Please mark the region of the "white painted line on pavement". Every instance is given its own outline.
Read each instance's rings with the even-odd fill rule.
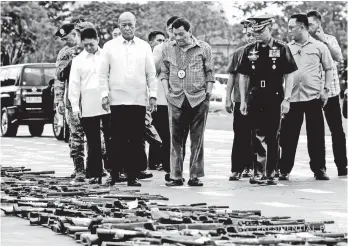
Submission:
[[[348,217],[348,213],[337,212],[329,211],[325,211],[320,213],[325,214],[331,216],[337,217],[346,218]]]
[[[286,204],[277,202],[259,202],[259,204],[268,205],[266,206],[281,207],[301,207],[299,206],[290,204]]]
[[[228,197],[235,196],[232,194],[222,193],[211,191],[213,192],[196,192],[203,195],[214,196]]]
[[[325,194],[334,193],[336,192],[330,191],[321,190],[313,189],[297,189],[297,190],[303,192],[312,193]]]

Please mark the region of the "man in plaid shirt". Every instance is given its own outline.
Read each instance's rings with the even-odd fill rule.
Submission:
[[[213,65],[211,52],[211,48],[207,43],[198,40],[192,35],[189,21],[184,18],[179,18],[172,23],[174,37],[175,41],[164,43],[162,54],[161,72],[160,76],[168,103],[169,113],[169,120],[171,131],[171,157],[170,161],[171,169],[170,177],[172,180],[165,185],[170,186],[179,186],[183,185],[183,148],[185,140],[185,132],[190,131],[191,147],[190,170],[190,178],[187,185],[194,186],[204,186],[199,178],[204,176],[204,133],[207,116],[209,109],[210,98],[214,81]]]
[[[330,129],[332,137],[332,147],[334,155],[334,160],[338,170],[338,176],[347,176],[347,160],[346,139],[344,131],[342,125],[342,120],[340,104],[339,102],[340,86],[337,68],[336,63],[333,67],[333,79],[328,89],[328,99],[327,103],[324,108],[324,112],[326,120]],[[341,62],[343,58],[341,50],[335,37],[331,35],[325,34],[321,26],[321,15],[316,11],[309,11],[307,15],[309,23],[309,31],[312,36],[313,37],[327,46],[334,61],[337,62]]]

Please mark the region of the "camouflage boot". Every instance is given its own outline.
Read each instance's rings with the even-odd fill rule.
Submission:
[[[82,157],[74,157],[73,160],[74,160],[75,172],[76,173],[75,180],[77,182],[84,182],[85,180],[85,175],[84,162],[84,158]]]

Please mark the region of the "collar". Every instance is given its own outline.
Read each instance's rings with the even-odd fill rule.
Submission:
[[[309,34],[308,33],[308,37],[307,41],[303,44],[301,44],[297,42],[294,40],[293,39],[290,43],[291,45],[295,45],[302,46],[302,47],[310,43],[314,43],[315,41],[315,39]]]
[[[272,36],[268,44],[264,46],[262,43],[260,43],[262,47],[265,47],[270,46],[268,47],[272,48],[274,43],[274,39]]]
[[[201,47],[201,45],[197,39],[193,36],[192,37],[193,43],[189,45],[186,49],[186,50],[196,46],[196,45],[200,47]],[[173,46],[178,44],[176,42],[175,40],[173,41],[171,41]],[[180,48],[182,47],[177,46]]]
[[[87,57],[91,55],[96,55],[100,54],[101,49],[98,45],[98,48],[95,54],[88,53],[85,49],[80,53],[83,53],[84,56]]]
[[[130,43],[133,44],[134,43],[135,44],[136,37],[134,35],[133,39],[128,41],[129,40],[123,39],[125,38],[121,35],[119,36],[122,44],[126,43]]]

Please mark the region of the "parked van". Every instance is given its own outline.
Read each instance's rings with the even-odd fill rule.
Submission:
[[[46,124],[52,123],[54,117],[53,86],[56,68],[54,63],[34,63],[32,64],[25,64],[5,66],[0,68],[0,76],[1,86],[0,90],[1,94],[1,135],[4,137],[16,136],[19,125],[28,125],[30,134],[33,136],[41,136],[45,125]]]

